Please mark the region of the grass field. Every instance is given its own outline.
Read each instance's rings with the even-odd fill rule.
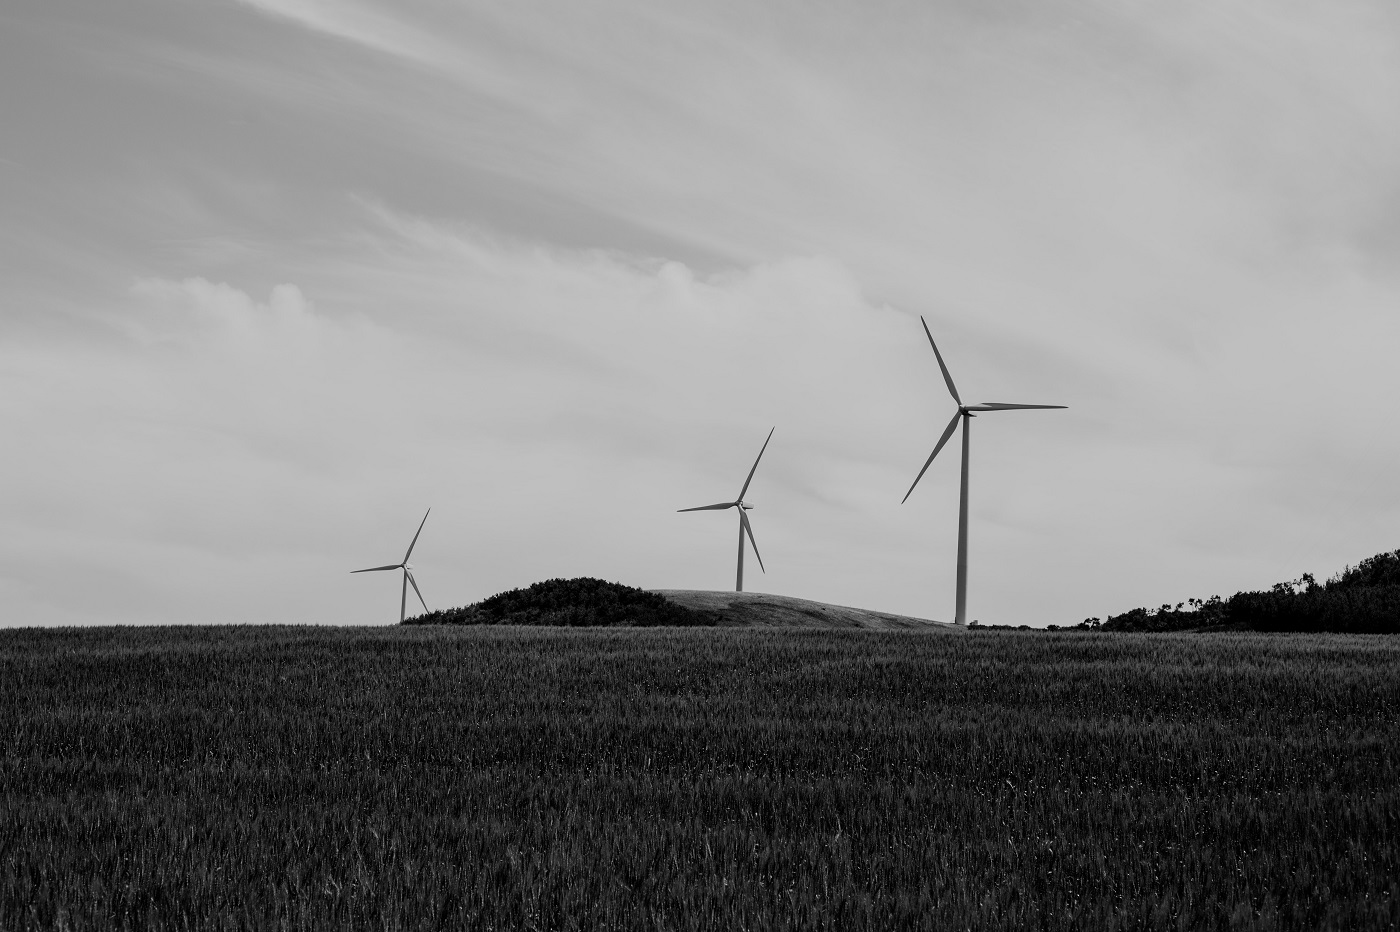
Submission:
[[[0,926],[4,929],[666,929],[1376,929],[1396,927],[1400,902],[1400,641],[1377,637],[699,630],[156,628],[0,632]]]

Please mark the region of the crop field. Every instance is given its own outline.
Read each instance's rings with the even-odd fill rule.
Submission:
[[[28,929],[1386,929],[1400,922],[1400,641],[1374,636],[1286,635],[462,628],[188,628],[3,631],[0,643],[0,929]]]

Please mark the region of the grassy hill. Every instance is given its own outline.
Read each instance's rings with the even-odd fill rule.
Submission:
[[[715,615],[717,624],[740,627],[899,630],[923,629],[962,630],[950,624],[923,619],[824,603],[798,598],[763,593],[699,590],[654,590],[658,594],[676,604],[698,612]]]
[[[432,612],[406,620],[404,624],[501,625],[645,627],[685,627],[716,624],[715,618],[692,610],[652,592],[594,578],[581,577],[572,579],[552,579],[500,593],[468,606]]]
[[[408,619],[404,624],[513,625],[588,627],[739,627],[896,630],[950,628],[954,626],[922,619],[762,593],[691,590],[645,590],[587,577],[549,580],[498,594],[472,605],[433,612]]]

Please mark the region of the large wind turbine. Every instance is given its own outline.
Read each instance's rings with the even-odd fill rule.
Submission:
[[[745,503],[743,499],[763,454],[775,428],[772,428],[735,501],[677,510],[681,512],[687,512],[707,510],[726,510],[730,508],[737,508],[740,519],[736,584],[736,591],[743,591],[743,571],[745,546],[744,541],[746,533],[755,551],[762,571],[767,574],[753,536],[750,523],[745,512],[755,507]]]
[[[955,623],[961,625],[966,623],[967,548],[968,520],[969,427],[971,418],[982,412],[1024,409],[1063,409],[1068,406],[997,403],[966,405],[962,402],[953,381],[925,322],[921,316],[921,321],[949,391],[958,408],[927,460],[902,501],[906,501],[930,465],[949,439],[961,419],[962,425],[962,445],[956,586],[956,602]]]
[[[423,606],[426,613],[429,610],[411,573],[412,566],[407,562],[410,556],[431,509],[428,509],[401,563],[351,571],[352,574],[358,573],[402,569],[404,574],[401,598],[401,608],[400,623],[402,624],[406,615],[406,593],[410,583]]]

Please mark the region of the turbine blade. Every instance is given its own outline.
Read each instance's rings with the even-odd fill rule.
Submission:
[[[920,318],[934,352],[946,384],[952,396],[957,404],[962,405],[960,398],[953,381],[922,315]]]
[[[766,574],[766,568],[765,568],[755,541],[749,520],[742,507],[739,511],[741,518],[741,523],[753,548],[755,555],[759,562],[761,570]]]
[[[704,506],[682,509],[678,510],[678,513],[708,510],[722,510],[734,507],[738,503],[732,502],[727,503],[720,503]]]
[[[961,410],[953,416],[929,457],[923,466],[901,503],[905,502],[930,465],[949,439],[956,428],[959,418],[963,416]]]
[[[980,403],[979,405],[973,406],[969,410],[981,410],[985,411],[996,410],[1037,409],[1065,409],[1069,406],[1056,405],[1022,404],[1004,403]]]
[[[430,611],[427,606],[412,574],[405,568],[405,574],[409,583],[411,584],[426,612]]]
[[[431,509],[429,508],[424,517],[405,555],[403,563],[407,563],[408,560],[424,525]]]
[[[772,428],[761,449],[759,454],[744,483],[737,501],[742,501],[756,470],[758,464],[776,427]]]
[[[380,571],[397,569],[401,568],[402,564],[397,564],[395,565],[389,565],[351,571],[351,574],[375,571]]]

